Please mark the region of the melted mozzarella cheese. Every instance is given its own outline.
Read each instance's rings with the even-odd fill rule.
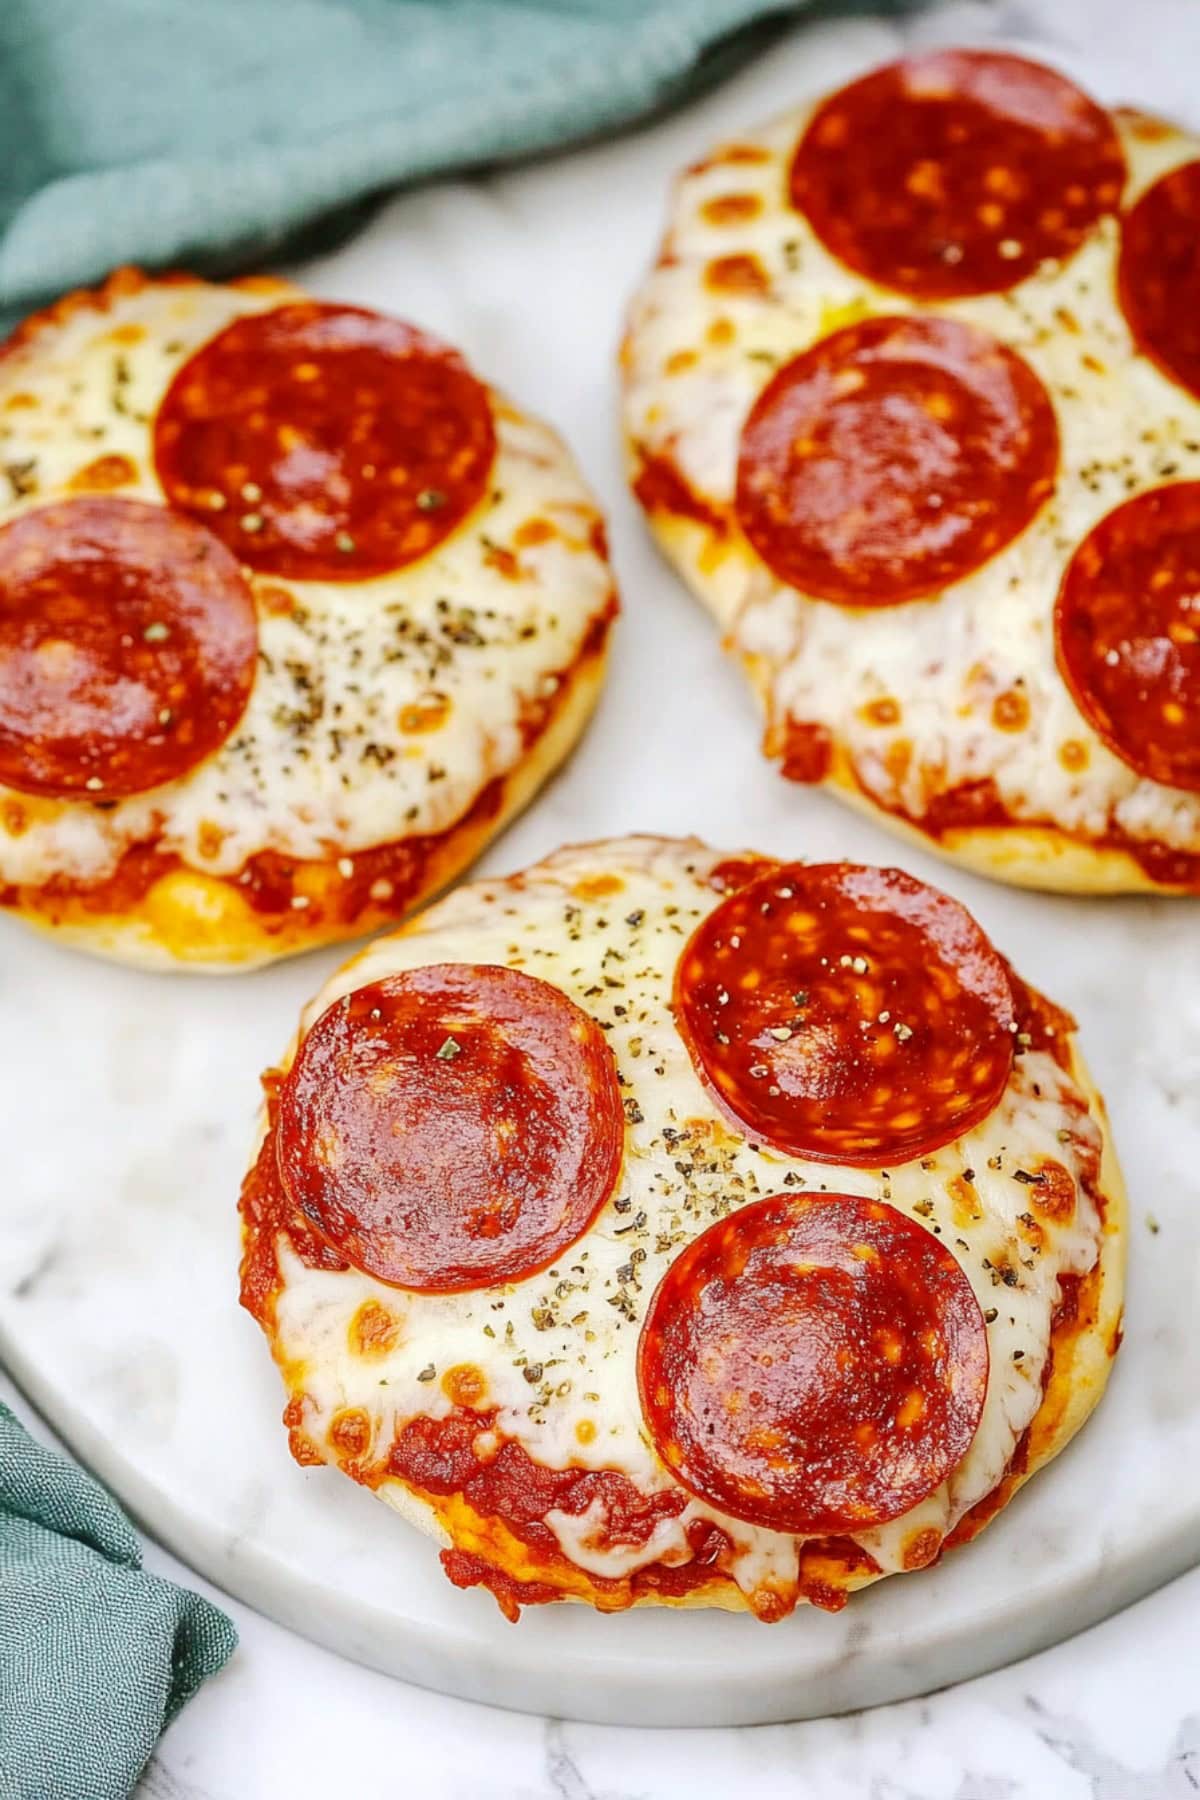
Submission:
[[[444,961],[507,964],[556,985],[600,1022],[616,1060],[629,1118],[622,1178],[593,1227],[548,1270],[512,1285],[447,1296],[402,1292],[354,1270],[331,1272],[306,1267],[282,1240],[274,1349],[294,1393],[304,1396],[304,1433],[333,1461],[330,1427],[344,1408],[360,1409],[371,1422],[373,1456],[384,1457],[398,1430],[415,1415],[445,1416],[453,1403],[442,1380],[460,1364],[482,1372],[497,1428],[543,1465],[622,1470],[645,1495],[677,1485],[646,1436],[636,1382],[637,1337],[651,1296],[670,1261],[704,1228],[750,1199],[781,1191],[831,1190],[882,1198],[937,1233],[965,1269],[986,1317],[991,1369],[981,1424],[969,1452],[945,1483],[909,1514],[856,1538],[886,1572],[904,1568],[906,1547],[932,1529],[939,1539],[1000,1481],[1040,1402],[1060,1276],[1088,1272],[1097,1260],[1102,1222],[1080,1179],[1084,1160],[1098,1151],[1099,1133],[1076,1086],[1045,1052],[1019,1055],[1000,1105],[980,1127],[935,1155],[888,1171],[834,1168],[751,1145],[715,1109],[674,1027],[670,1003],[675,964],[685,940],[721,897],[705,879],[720,857],[694,842],[633,838],[562,851],[518,879],[472,883],[428,910],[408,930],[377,941],[332,978],[304,1013],[302,1032],[340,995],[392,973]],[[579,1517],[552,1511],[547,1520],[567,1558],[594,1575],[618,1577],[654,1560],[686,1561],[688,1523],[713,1519],[735,1545],[731,1572],[745,1593],[795,1591],[801,1539],[737,1522],[695,1499],[678,1517],[661,1521],[645,1545],[607,1545],[598,1502]],[[1029,1187],[1015,1175],[1053,1162],[1074,1179],[1074,1205],[1053,1220],[1032,1218]],[[368,1302],[390,1316],[392,1348],[364,1356],[354,1321]]]
[[[128,846],[147,839],[208,874],[230,875],[261,850],[314,860],[452,826],[493,778],[511,770],[523,756],[522,714],[551,697],[613,593],[594,501],[557,435],[492,394],[498,448],[486,498],[433,553],[385,577],[339,583],[251,577],[259,607],[260,661],[247,711],[221,750],[176,782],[104,807],[37,799],[0,789],[0,882],[39,885],[58,873],[86,883],[109,875]],[[0,521],[103,481],[98,459],[126,458],[128,477],[111,492],[163,503],[151,453],[155,411],[180,365],[234,319],[302,296],[277,284],[264,291],[190,283],[150,283],[104,306],[74,306],[0,364],[0,457],[11,488]]]
[[[787,198],[789,161],[812,110],[806,108],[741,141],[734,159],[718,150],[677,186],[661,260],[634,301],[625,350],[625,424],[632,451],[670,458],[697,496],[723,515],[733,504],[741,425],[774,370],[835,330],[874,315],[941,312],[984,328],[1024,357],[1043,382],[1058,415],[1062,457],[1056,491],[1029,527],[990,562],[940,595],[893,607],[851,610],[806,596],[777,580],[736,529],[723,541],[696,527],[672,532],[669,547],[687,579],[714,610],[736,648],[765,673],[769,730],[790,720],[823,725],[845,751],[864,789],[880,804],[920,821],[934,795],[989,778],[1014,820],[1047,821],[1088,840],[1112,830],[1178,850],[1200,851],[1200,796],[1142,779],[1104,745],[1080,713],[1056,668],[1051,610],[1066,563],[1089,530],[1116,505],[1163,480],[1200,478],[1200,403],[1137,354],[1114,293],[1119,227],[1105,218],[1067,263],[1049,263],[1009,292],[936,303],[915,302],[879,288],[833,258]],[[1130,168],[1129,203],[1167,170],[1200,155],[1200,141],[1131,113],[1115,115]],[[756,258],[765,285],[761,293],[730,291],[708,278],[712,264],[727,256]],[[992,714],[998,698],[1017,690],[1028,705],[1027,723],[1005,730]],[[744,195],[744,208],[710,204]]]

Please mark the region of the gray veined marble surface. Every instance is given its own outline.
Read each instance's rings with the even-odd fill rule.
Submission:
[[[333,1473],[296,1471],[275,1425],[280,1395],[253,1327],[233,1310],[233,1192],[253,1106],[253,1075],[285,1039],[296,1008],[334,959],[318,957],[242,982],[164,983],[89,964],[4,931],[0,977],[24,1050],[7,1077],[9,1104],[37,1148],[14,1173],[0,1253],[0,1332],[26,1389],[162,1538],[269,1613],[431,1682],[577,1715],[713,1720],[716,1694],[733,1718],[784,1717],[957,1679],[1094,1620],[1200,1557],[1200,948],[1195,907],[1137,900],[1095,907],[1004,892],[911,855],[905,860],[964,897],[1026,974],[1078,1012],[1094,1070],[1110,1098],[1134,1202],[1129,1338],[1108,1400],[1086,1435],[974,1548],[932,1574],[888,1584],[834,1620],[807,1615],[771,1632],[722,1618],[595,1620],[572,1609],[503,1628],[483,1597],[444,1589],[430,1550]],[[491,374],[564,427],[609,507],[627,612],[602,713],[573,766],[488,859],[493,868],[517,867],[568,835],[667,826],[798,853],[888,858],[889,841],[818,796],[798,795],[757,765],[750,708],[702,618],[651,554],[621,488],[612,425],[611,358],[622,302],[653,246],[666,176],[711,139],[915,42],[998,40],[1061,63],[1107,100],[1131,99],[1200,125],[1200,7],[1185,0],[1027,0],[1023,5],[946,7],[897,25],[853,18],[802,28],[718,94],[639,135],[515,174],[398,199],[353,244],[303,274],[317,290],[433,321]],[[1182,1800],[1200,1789],[1200,1572],[1057,1649],[930,1699],[803,1725],[660,1732],[540,1721],[425,1693],[342,1661],[237,1605],[244,1649],[168,1735],[141,1789],[158,1800],[271,1800],[365,1787],[383,1796],[620,1800],[739,1795],[928,1800],[1095,1796],[1097,1800]]]

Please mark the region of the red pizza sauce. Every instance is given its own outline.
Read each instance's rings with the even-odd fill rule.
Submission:
[[[632,482],[633,492],[646,512],[666,512],[692,520],[718,535],[722,535],[729,529],[724,515],[714,506],[697,494],[672,459],[640,449],[638,453],[638,466]]]
[[[1200,851],[1184,851],[1143,839],[1137,839],[1125,833],[1110,831],[1106,839],[1106,844],[1123,851],[1135,861],[1150,880],[1165,887],[1191,892],[1200,892]]]
[[[399,1432],[379,1476],[398,1477],[420,1493],[437,1496],[460,1495],[482,1519],[496,1519],[535,1553],[540,1568],[561,1580],[519,1580],[483,1557],[457,1549],[442,1553],[443,1568],[456,1587],[486,1586],[508,1618],[516,1620],[521,1606],[562,1600],[582,1573],[564,1554],[545,1517],[552,1511],[577,1516],[596,1506],[605,1523],[596,1530],[607,1547],[644,1546],[662,1520],[678,1517],[688,1503],[688,1495],[673,1487],[644,1496],[622,1472],[571,1467],[552,1469],[536,1461],[516,1440],[502,1439],[496,1453],[484,1461],[475,1450],[477,1438],[495,1427],[495,1413],[458,1410],[445,1418],[413,1418]],[[716,1564],[730,1549],[728,1538],[708,1521],[696,1521],[686,1533],[692,1555],[677,1565],[652,1562],[620,1579],[585,1574],[592,1602],[602,1611],[623,1610],[648,1591],[680,1596],[722,1575]]]
[[[333,1002],[304,1037],[278,1098],[277,1153],[282,1180],[292,1202],[330,1245],[356,1267],[396,1286],[427,1292],[463,1291],[521,1279],[545,1267],[584,1233],[617,1184],[624,1148],[624,1110],[611,1053],[598,1025],[560,990],[526,973],[499,965],[437,964],[383,977]]]
[[[536,1461],[520,1443],[503,1437],[496,1451],[482,1458],[476,1446],[481,1434],[494,1435],[495,1413],[458,1410],[440,1419],[420,1417],[407,1421],[371,1482],[396,1476],[422,1495],[462,1497],[481,1520],[497,1520],[534,1553],[538,1575],[519,1579],[478,1553],[454,1549],[442,1553],[443,1568],[457,1587],[486,1586],[509,1619],[517,1618],[521,1606],[558,1601],[586,1584],[587,1597],[599,1611],[620,1611],[648,1597],[680,1598],[715,1581],[731,1583],[732,1541],[714,1521],[696,1517],[683,1528],[688,1552],[680,1562],[653,1560],[618,1578],[583,1571],[567,1558],[546,1519],[552,1510],[577,1517],[593,1508],[602,1516],[594,1531],[598,1542],[612,1548],[644,1547],[661,1521],[679,1517],[689,1503],[689,1494],[674,1486],[646,1495],[618,1470],[571,1467],[552,1469]],[[840,1610],[847,1598],[846,1588],[829,1581],[830,1563],[846,1575],[879,1573],[879,1566],[869,1554],[844,1537],[823,1535],[802,1546],[795,1588],[763,1588],[746,1599],[760,1618],[771,1622],[791,1613],[799,1597],[827,1610]]]
[[[1063,579],[1054,612],[1058,667],[1084,717],[1113,752],[1142,778],[1200,792],[1200,482],[1181,482],[1145,491],[1113,510],[1095,526],[1077,550]]]
[[[818,108],[796,151],[790,174],[790,197],[830,252],[851,269],[884,287],[925,300],[1009,290],[1035,272],[1042,261],[1070,257],[1101,216],[1119,205],[1127,170],[1111,118],[1070,81],[1046,67],[1004,53],[946,49],[910,57],[878,69],[836,93]]]
[[[306,931],[311,934],[328,925],[359,925],[364,929],[402,916],[427,881],[429,868],[447,838],[444,832],[409,836],[337,859],[337,863],[310,861],[267,850],[252,856],[230,881],[270,935],[287,932],[302,915]],[[111,875],[92,882],[56,874],[34,889],[12,884],[0,886],[0,907],[23,906],[54,922],[77,911],[92,915],[121,914],[137,907],[158,881],[185,866],[182,859],[151,841],[130,846]],[[504,798],[503,782],[496,778],[483,789],[470,809],[457,823],[459,828],[479,827],[498,813]],[[322,893],[312,898],[313,876],[320,878]],[[300,910],[294,904],[299,896],[310,903]]]
[[[785,779],[802,784],[819,784],[829,777],[834,761],[834,740],[829,728],[821,722],[789,720],[782,735],[780,770]]]
[[[1200,398],[1200,161],[1192,161],[1165,174],[1144,193],[1124,218],[1118,272],[1117,297],[1136,343],[1167,377]]]
[[[474,1553],[452,1548],[439,1551],[439,1559],[450,1582],[462,1591],[481,1586],[491,1593],[504,1617],[511,1623],[518,1623],[522,1606],[554,1603],[566,1597],[558,1588],[544,1581],[519,1579]]]
[[[502,1438],[493,1456],[480,1461],[474,1445],[477,1437],[495,1426],[495,1412],[458,1410],[446,1417],[417,1416],[406,1423],[389,1451],[385,1473],[399,1477],[423,1492],[438,1495],[460,1494],[479,1515],[500,1517],[513,1528],[537,1526],[553,1539],[543,1520],[553,1509],[580,1516],[595,1504],[605,1515],[604,1541],[611,1546],[643,1546],[661,1521],[680,1516],[689,1497],[673,1485],[646,1496],[626,1476],[614,1470],[571,1467],[552,1469],[538,1462],[514,1439]],[[539,1535],[528,1541],[544,1542]]]
[[[972,325],[940,317],[894,316],[868,319],[825,338],[778,370],[754,403],[741,434],[736,495],[737,518],[754,549],[779,579],[809,595],[849,606],[883,606],[928,596],[968,576],[1011,542],[1033,519],[1055,486],[1060,441],[1054,409],[1036,374],[1017,354]]]
[[[1025,981],[1009,963],[1004,964],[1013,996],[1018,1049],[1048,1053],[1065,1073],[1072,1074],[1074,1065],[1071,1041],[1078,1028],[1074,1017]]]
[[[251,591],[234,558],[208,530],[160,507],[112,496],[64,500],[23,513],[0,530],[0,783],[33,795],[104,800],[141,793],[186,775],[226,741],[245,709],[254,682],[258,644],[256,611]]]
[[[986,1328],[970,1282],[949,1250],[914,1220],[882,1202],[841,1194],[778,1195],[753,1202],[705,1230],[669,1267],[652,1300],[639,1340],[639,1388],[646,1427],[663,1462],[694,1494],[736,1518],[770,1529],[800,1533],[854,1531],[878,1526],[910,1510],[941,1484],[970,1448],[982,1412],[989,1366]]]
[[[390,572],[428,554],[452,532],[483,498],[496,452],[490,395],[454,351],[404,323],[363,309],[300,301],[238,318],[183,364],[164,397],[155,422],[154,451],[158,476],[172,504],[205,521],[243,562],[259,573],[297,580],[353,581]]]
[[[932,796],[924,813],[917,815],[889,804],[863,782],[857,770],[860,788],[873,804],[894,813],[937,842],[961,830],[1043,830],[1066,836],[1049,818],[1016,818],[1004,802],[992,778],[965,783]],[[1150,880],[1165,887],[1200,892],[1200,852],[1179,851],[1150,839],[1135,837],[1110,822],[1096,843],[1098,848],[1116,850],[1130,857]],[[1080,839],[1086,846],[1091,840]]]
[[[673,1002],[677,1023],[694,1065],[725,1109],[751,1138],[790,1154],[865,1167],[888,1166],[927,1154],[967,1133],[995,1108],[1010,1077],[1014,1040],[1014,1002],[1005,964],[977,924],[957,901],[897,870],[831,864],[780,866],[728,895],[693,933],[678,962]]]
[[[263,1079],[268,1125],[256,1159],[244,1178],[238,1203],[244,1230],[239,1302],[265,1328],[273,1327],[275,1302],[280,1286],[276,1238],[282,1233],[296,1256],[307,1268],[343,1271],[349,1268],[348,1262],[320,1237],[289,1199],[281,1183],[277,1166],[275,1126],[278,1110],[279,1074],[271,1070]]]

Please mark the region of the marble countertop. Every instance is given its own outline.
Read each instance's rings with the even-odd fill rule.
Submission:
[[[694,1800],[957,1800],[1194,1800],[1200,1785],[1200,1569],[1119,1616],[1051,1652],[924,1700],[798,1725],[702,1731],[627,1729],[537,1719],[448,1699],[352,1666],[237,1606],[230,1607],[242,1634],[241,1649],[166,1735],[138,1791],[137,1800],[293,1800],[367,1792],[386,1800]],[[155,1553],[147,1560],[182,1577],[169,1558]]]
[[[1025,1662],[922,1700],[813,1723],[710,1731],[658,1731],[575,1724],[506,1713],[420,1691],[341,1660],[215,1592],[150,1543],[147,1564],[212,1594],[237,1620],[242,1647],[165,1736],[138,1789],[139,1800],[315,1800],[332,1792],[433,1800],[716,1800],[753,1791],[758,1800],[1183,1800],[1200,1793],[1200,1569],[1085,1634]],[[954,4],[889,23],[852,16],[800,27],[771,57],[787,56],[797,68],[835,43],[855,63],[883,60],[904,43],[994,39],[1053,58],[1065,55],[1105,98],[1120,94],[1199,123],[1200,4],[1186,0],[1011,0],[994,4]],[[374,219],[363,242],[378,246],[403,230],[401,201]],[[482,218],[489,204],[505,205],[505,176],[471,185]],[[0,1392],[36,1430],[29,1406],[0,1380]],[[754,70],[736,78],[753,119]]]
[[[627,1729],[540,1719],[444,1698],[358,1667],[284,1630],[221,1594],[149,1542],[146,1565],[209,1594],[237,1621],[241,1647],[162,1738],[134,1800],[307,1800],[367,1792],[381,1800],[726,1800],[752,1792],[756,1800],[1195,1800],[1200,1781],[1200,1568],[1100,1626],[1046,1653],[926,1699],[810,1723],[713,1731]],[[32,1429],[50,1437],[22,1398],[0,1377],[0,1394]]]

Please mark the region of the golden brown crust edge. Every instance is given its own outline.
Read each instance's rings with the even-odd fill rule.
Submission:
[[[327,944],[363,936],[419,909],[455,880],[524,808],[575,747],[597,703],[604,680],[608,650],[607,637],[601,647],[582,656],[565,672],[550,720],[515,763],[499,779],[499,803],[483,817],[469,811],[437,838],[419,881],[401,914],[373,911],[348,922],[332,919],[313,925],[300,910],[280,928],[268,930],[240,892],[235,880],[178,867],[157,880],[136,903],[120,913],[95,913],[73,904],[53,920],[35,906],[12,905],[4,911],[63,944],[146,970],[224,973],[252,968]]]
[[[80,312],[90,312],[101,315],[110,311],[114,304],[151,286],[185,287],[208,284],[209,279],[184,270],[169,270],[154,274],[134,265],[123,265],[114,269],[98,284],[69,291],[21,320],[0,344],[0,358],[34,344],[45,333],[59,329]],[[270,275],[249,275],[230,279],[216,284],[244,292],[295,297],[299,291],[291,283]]]
[[[832,770],[820,786],[907,843],[997,882],[1045,892],[1082,895],[1156,894],[1168,896],[1194,894],[1193,889],[1155,881],[1132,855],[1118,846],[1089,843],[1050,826],[1020,825],[955,827],[935,836],[868,797],[855,779],[843,748],[835,746]],[[722,611],[708,587],[696,580],[695,570],[713,550],[713,532],[697,522],[655,510],[644,515],[665,558],[727,634],[735,622]],[[766,717],[766,670],[754,658],[733,651],[753,686],[762,714]],[[627,465],[631,480],[639,460],[627,439]]]

